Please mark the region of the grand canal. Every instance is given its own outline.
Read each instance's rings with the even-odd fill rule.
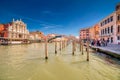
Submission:
[[[91,51],[90,56],[90,62],[86,61],[86,53],[85,51],[83,56],[81,53],[80,51],[79,53],[79,48],[77,48],[77,52],[76,50],[74,57],[72,54],[72,49],[71,45],[65,48],[61,51],[58,50],[57,54],[55,54],[54,45],[54,43],[49,43],[48,46],[48,60],[45,60],[44,57],[45,57],[44,54],[44,44],[42,43],[33,43],[35,44],[21,45],[2,46],[0,46],[0,80],[120,80],[120,62],[119,60],[109,59],[104,56],[104,54],[102,57],[102,54],[97,54]]]

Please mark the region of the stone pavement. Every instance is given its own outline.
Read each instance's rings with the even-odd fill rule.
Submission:
[[[103,50],[109,51],[120,55],[120,45],[116,44],[109,44],[106,46],[99,47],[97,46],[95,47]]]
[[[116,44],[108,44],[108,45],[104,47],[104,48],[112,50],[119,52],[120,52],[120,45]]]

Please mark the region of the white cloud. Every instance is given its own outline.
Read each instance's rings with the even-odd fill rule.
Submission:
[[[44,11],[41,12],[44,14],[51,14],[52,12],[48,10]]]
[[[43,27],[47,29],[49,27]]]
[[[56,28],[60,28],[64,26],[52,24],[39,24],[46,29],[49,29],[47,28],[51,29]]]

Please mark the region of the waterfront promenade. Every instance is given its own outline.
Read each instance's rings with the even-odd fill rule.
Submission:
[[[106,46],[90,46],[95,49],[96,49],[101,52],[107,53],[107,54],[120,59],[120,45],[116,44],[109,44]]]
[[[116,44],[108,44],[107,46],[103,47],[105,49],[115,51],[119,54],[120,54],[120,45]]]

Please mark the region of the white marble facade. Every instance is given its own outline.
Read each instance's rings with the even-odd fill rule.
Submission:
[[[16,22],[13,18],[13,22],[8,26],[8,38],[19,39],[28,39],[29,37],[29,31],[28,31],[25,23],[21,20],[16,20]]]

